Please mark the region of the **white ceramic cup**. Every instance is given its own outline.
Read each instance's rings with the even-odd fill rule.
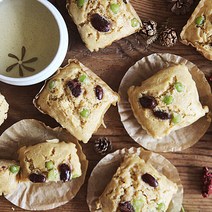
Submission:
[[[38,83],[50,77],[59,67],[62,63],[66,55],[68,46],[68,33],[66,25],[61,15],[55,7],[51,3],[46,0],[0,0],[0,81],[13,85],[24,86]]]

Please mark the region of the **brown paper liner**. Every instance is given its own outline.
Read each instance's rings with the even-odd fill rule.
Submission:
[[[188,68],[191,74],[193,79],[196,83],[201,103],[208,106],[210,111],[212,111],[212,100],[211,89],[204,75],[204,73],[199,70],[197,66],[185,59],[179,56],[167,53],[164,54],[160,53],[155,53],[143,58],[130,68],[125,75],[122,80],[119,88],[119,92],[121,100],[118,104],[118,110],[123,124],[126,130],[131,137],[139,144],[146,149],[158,152],[169,152],[180,151],[188,148],[195,144],[206,132],[210,126],[210,122],[209,117],[205,116],[201,118],[191,125],[173,132],[166,136],[161,139],[156,139],[149,135],[147,133],[141,126],[137,121],[131,109],[130,103],[128,102],[128,98],[127,91],[129,87],[133,85],[140,86],[141,82],[147,79],[153,75],[158,71],[162,69],[166,68],[171,65],[181,64],[185,64]]]
[[[172,200],[167,211],[175,212],[179,212],[181,210],[183,198],[183,187],[180,179],[179,174],[175,166],[169,162],[166,158],[161,155],[148,151],[143,150],[145,149],[140,148],[136,148],[132,147],[134,148],[117,150],[116,152],[109,154],[102,159],[96,166],[93,170],[90,177],[88,182],[87,199],[87,203],[91,212],[98,211],[100,212],[102,210],[96,210],[96,202],[98,198],[103,192],[107,184],[109,183],[123,159],[126,154],[131,154],[135,153],[147,162],[150,162],[155,169],[159,172],[166,176],[168,179],[177,184],[178,188],[177,193],[174,195]]]
[[[72,142],[76,144],[77,149],[77,153],[80,159],[82,171],[82,176],[71,181],[63,183],[64,182],[52,182],[40,184],[28,182],[20,182],[15,192],[9,195],[6,195],[5,198],[15,205],[28,210],[47,210],[55,208],[64,204],[74,198],[77,193],[84,182],[87,169],[88,163],[85,156],[82,151],[82,149],[77,140],[69,134],[66,130],[59,127],[53,129],[40,122],[36,120],[31,119],[27,119],[18,122],[13,125],[9,128],[1,135],[0,140],[0,158],[18,160],[17,150],[21,147],[26,145],[27,146],[32,145],[43,142],[46,140],[56,138],[62,141]]]

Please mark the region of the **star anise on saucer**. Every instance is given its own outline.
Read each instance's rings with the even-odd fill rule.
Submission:
[[[184,15],[190,11],[190,8],[193,3],[193,0],[166,0],[169,4],[169,6],[172,12],[176,14],[177,15]]]
[[[19,58],[15,55],[11,53],[8,54],[8,58],[9,57],[13,58],[17,60],[17,62],[13,64],[8,67],[7,66],[6,72],[10,72],[11,71],[17,66],[19,67],[19,74],[22,78],[24,75],[23,71],[24,69],[30,72],[34,72],[35,70],[34,68],[26,66],[25,64],[31,63],[36,61],[39,59],[36,57],[34,57],[30,59],[26,60],[24,60],[26,52],[26,49],[23,45],[21,52],[21,58]]]

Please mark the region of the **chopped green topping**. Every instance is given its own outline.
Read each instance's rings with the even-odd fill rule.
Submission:
[[[57,170],[53,169],[49,171],[47,177],[49,181],[57,181],[59,178],[59,174]]]
[[[79,8],[83,7],[83,6],[85,2],[85,0],[77,0],[77,5]]]
[[[195,21],[196,25],[198,26],[202,26],[203,25],[205,21],[205,17],[204,16],[200,16],[196,18]]]
[[[79,80],[80,82],[85,83],[87,84],[89,80],[88,76],[86,74],[82,74],[81,76],[80,74]]]
[[[183,92],[184,90],[184,85],[180,82],[176,82],[174,86],[175,86],[175,89],[179,92]]]
[[[120,8],[119,4],[112,3],[111,5],[110,3],[110,8],[114,14],[117,14],[118,13]]]
[[[134,17],[131,21],[131,26],[133,27],[137,27],[139,25],[139,21],[135,18]]]
[[[14,174],[18,173],[20,170],[20,166],[16,165],[11,165],[9,168],[10,172]]]
[[[56,86],[56,81],[55,80],[51,80],[49,83],[49,85],[48,85],[50,90],[54,89]]]
[[[163,203],[159,203],[157,207],[157,210],[160,211],[165,211],[165,204]]]
[[[173,114],[172,117],[172,122],[175,124],[179,123],[181,120],[181,116],[178,114]]]
[[[83,118],[87,118],[89,116],[90,112],[88,109],[83,109],[80,113],[80,114]]]
[[[135,211],[136,212],[140,212],[144,203],[144,199],[140,198],[138,199],[134,199],[132,202],[133,207]]]
[[[48,169],[46,170],[50,170],[54,168],[54,164],[53,161],[47,161],[46,163],[45,161],[45,167]]]
[[[164,103],[168,105],[172,103],[174,99],[173,98],[171,95],[166,95],[163,100]]]

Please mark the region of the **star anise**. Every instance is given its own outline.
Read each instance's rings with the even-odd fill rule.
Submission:
[[[9,72],[18,65],[19,67],[19,74],[22,78],[24,75],[23,71],[24,69],[30,72],[34,72],[35,70],[34,68],[26,66],[25,64],[31,63],[36,61],[39,59],[36,57],[34,57],[30,59],[26,60],[24,60],[26,52],[26,49],[23,45],[21,52],[21,58],[19,58],[15,55],[11,53],[8,54],[8,56],[17,60],[17,62],[13,64],[8,67],[7,66],[6,72]]]
[[[193,3],[193,0],[165,0],[170,3],[169,6],[172,12],[176,14],[177,15],[184,15],[190,11],[190,8]]]

